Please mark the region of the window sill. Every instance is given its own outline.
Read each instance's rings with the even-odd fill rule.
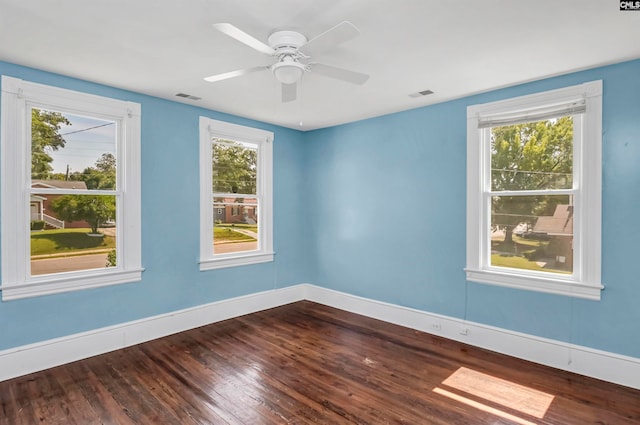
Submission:
[[[0,287],[2,294],[2,301],[6,301],[39,296],[48,295],[73,291],[140,281],[142,277],[143,268],[131,270],[109,271],[89,274],[85,273],[62,277],[59,273],[53,277],[48,276],[35,279],[29,282],[13,284],[5,284]]]
[[[204,259],[200,261],[200,271],[212,270],[217,269],[240,266],[270,262],[274,260],[274,252],[254,252],[252,253],[246,253],[216,257],[211,259]]]
[[[600,284],[589,284],[577,282],[569,279],[562,279],[558,278],[552,279],[546,277],[502,272],[495,270],[483,270],[465,269],[467,280],[479,283],[515,288],[561,295],[593,300],[601,300],[601,291],[605,288]]]

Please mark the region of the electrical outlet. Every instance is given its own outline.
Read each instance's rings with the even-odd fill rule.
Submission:
[[[438,323],[432,323],[432,329],[435,330],[439,330],[437,331],[441,330],[441,325]]]

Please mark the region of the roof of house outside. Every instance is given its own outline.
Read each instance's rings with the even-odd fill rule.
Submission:
[[[53,180],[32,180],[31,187],[42,188],[73,189],[84,190],[88,189],[84,181],[75,181]]]
[[[538,233],[545,233],[552,236],[573,236],[573,205],[557,205],[553,216],[540,216],[533,228],[533,232]]]
[[[225,204],[243,206],[254,206],[258,203],[256,198],[247,198],[239,196],[231,198],[225,197],[226,198],[218,197],[214,197],[214,205],[221,205]]]

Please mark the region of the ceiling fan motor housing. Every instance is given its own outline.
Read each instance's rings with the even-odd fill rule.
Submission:
[[[268,42],[269,46],[276,50],[276,56],[285,53],[295,53],[303,45],[307,42],[307,38],[302,34],[298,32],[289,30],[274,31],[268,38]]]
[[[284,84],[292,84],[298,81],[306,69],[305,65],[297,61],[301,56],[305,57],[297,50],[308,41],[305,36],[295,31],[285,30],[281,30],[271,34],[268,39],[269,44],[275,51],[274,55],[278,57],[278,62],[271,66],[271,70],[278,81]]]

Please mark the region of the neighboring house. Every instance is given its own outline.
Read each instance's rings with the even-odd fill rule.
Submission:
[[[30,199],[30,216],[31,221],[44,221],[46,226],[50,228],[83,228],[90,227],[88,223],[84,221],[65,222],[59,219],[51,207],[51,203],[56,199],[64,195],[38,194],[31,194]],[[31,189],[71,189],[86,190],[87,187],[84,181],[41,180],[32,180]]]
[[[547,247],[547,252],[549,256],[555,257],[556,266],[561,266],[569,270],[573,269],[573,205],[557,205],[555,210],[553,216],[540,216],[535,224],[532,231],[537,234],[546,234],[549,238],[549,244]]]
[[[237,198],[225,198],[220,202],[214,202],[214,222],[230,223],[234,223],[257,224],[257,204],[255,199],[249,198],[244,198],[242,204],[243,205],[229,205],[235,203]]]

